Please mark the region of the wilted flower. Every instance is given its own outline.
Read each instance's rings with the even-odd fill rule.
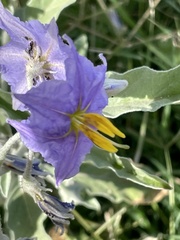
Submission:
[[[103,56],[101,56],[103,64],[95,67],[88,59],[79,55],[70,39],[66,38],[68,44],[71,51],[71,55],[66,61],[67,77],[67,81],[57,81],[45,82],[36,88],[33,88],[25,94],[16,94],[15,96],[27,106],[32,115],[26,120],[19,122],[12,120],[7,121],[20,132],[20,134],[23,141],[28,148],[36,152],[40,152],[47,162],[51,163],[55,168],[56,182],[59,183],[66,178],[72,177],[79,171],[79,167],[81,163],[94,144],[110,152],[116,152],[118,147],[122,147],[122,145],[116,143],[105,137],[96,130],[98,130],[112,137],[116,136],[125,137],[118,129],[113,126],[111,122],[101,115],[103,109],[107,104],[107,96],[103,87],[106,69],[106,62]]]
[[[39,207],[51,220],[56,226],[61,228],[61,234],[63,234],[64,230],[64,225],[68,225],[70,222],[68,221],[74,219],[74,215],[70,212],[75,208],[75,206],[73,202],[69,203],[65,202],[62,202],[57,198],[48,194],[47,195],[47,191],[51,191],[51,189],[48,189],[41,185],[34,177],[30,176],[27,178],[22,177],[21,182],[21,186],[24,192],[28,194],[33,198],[35,202]]]
[[[61,228],[61,234],[65,233],[64,232],[64,225],[69,225],[69,219],[74,219],[74,217],[72,213],[71,212],[75,207],[74,203],[73,202],[69,203],[65,202],[61,202],[60,200],[55,197],[48,194],[44,192],[43,194],[43,198],[39,197],[41,196],[36,195],[36,201],[39,207],[51,220],[56,226]]]
[[[26,22],[19,21],[19,18],[13,16],[10,12],[5,9],[0,0],[0,28],[6,31],[12,40],[4,46],[0,47],[0,70],[2,77],[11,87],[11,91],[14,93],[25,93],[34,86],[38,86],[41,82],[54,79],[61,80],[66,80],[66,70],[64,66],[64,62],[68,56],[67,50],[68,52],[67,44],[65,44],[58,34],[58,28],[54,19],[48,24],[43,25],[37,20],[33,20]],[[23,105],[17,99],[13,99],[13,105],[14,109],[24,110]]]

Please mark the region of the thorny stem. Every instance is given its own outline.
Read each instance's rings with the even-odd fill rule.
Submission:
[[[20,139],[20,135],[21,134],[17,133],[15,134],[10,138],[8,140],[0,150],[0,165],[1,165],[6,155],[13,145],[14,144]]]

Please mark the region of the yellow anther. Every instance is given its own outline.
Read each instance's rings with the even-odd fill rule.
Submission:
[[[118,148],[122,148],[126,149],[130,148],[126,145],[122,145],[115,142],[109,139],[100,133],[102,133],[113,138],[117,135],[118,136],[125,139],[125,135],[112,124],[108,119],[101,115],[96,113],[87,113],[84,111],[79,110],[74,113],[74,114],[70,115],[71,121],[71,130],[74,130],[77,134],[79,130],[80,131],[84,133],[94,144],[103,149],[109,152],[114,153],[118,151]]]
[[[113,146],[112,142],[107,138],[102,135],[98,132],[84,125],[82,125],[81,124],[80,129],[94,144],[103,149],[109,152],[110,152],[114,153],[118,151],[118,149],[117,148]]]
[[[84,123],[90,125],[94,126],[96,129],[107,135],[111,137],[115,137],[115,135],[116,135],[122,138],[125,138],[125,135],[111,123],[112,122],[103,116],[95,113],[85,113],[84,116]]]

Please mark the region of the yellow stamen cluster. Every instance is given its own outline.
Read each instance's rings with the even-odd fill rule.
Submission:
[[[96,113],[86,113],[83,111],[77,111],[77,112],[73,114],[70,116],[71,120],[71,127],[75,132],[80,131],[82,131],[94,144],[103,149],[109,152],[110,152],[114,153],[118,151],[118,148],[122,148],[126,149],[130,148],[126,145],[122,145],[117,143],[113,141],[101,134],[102,133],[112,138],[114,138],[116,135],[122,138],[125,138],[125,135],[112,124],[108,119],[103,116]]]

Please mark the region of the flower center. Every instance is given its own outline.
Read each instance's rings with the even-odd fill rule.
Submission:
[[[110,137],[114,138],[116,135],[122,138],[125,138],[125,135],[112,124],[108,119],[101,115],[96,113],[85,113],[87,112],[81,110],[77,110],[76,112],[70,115],[69,114],[71,121],[71,130],[74,130],[77,134],[79,130],[80,131],[84,133],[94,144],[103,149],[109,152],[113,153],[118,151],[118,148],[122,148],[127,149],[130,148],[126,145],[119,144],[102,135],[102,133],[105,134]]]
[[[44,81],[44,80],[48,80],[53,79],[53,74],[52,76],[53,71],[51,69],[51,65],[47,60],[48,55],[44,56],[42,54],[41,48],[32,40],[30,39],[26,39],[30,41],[29,43],[29,47],[26,50],[27,55],[28,53],[27,60],[26,71],[26,75],[28,90]]]

